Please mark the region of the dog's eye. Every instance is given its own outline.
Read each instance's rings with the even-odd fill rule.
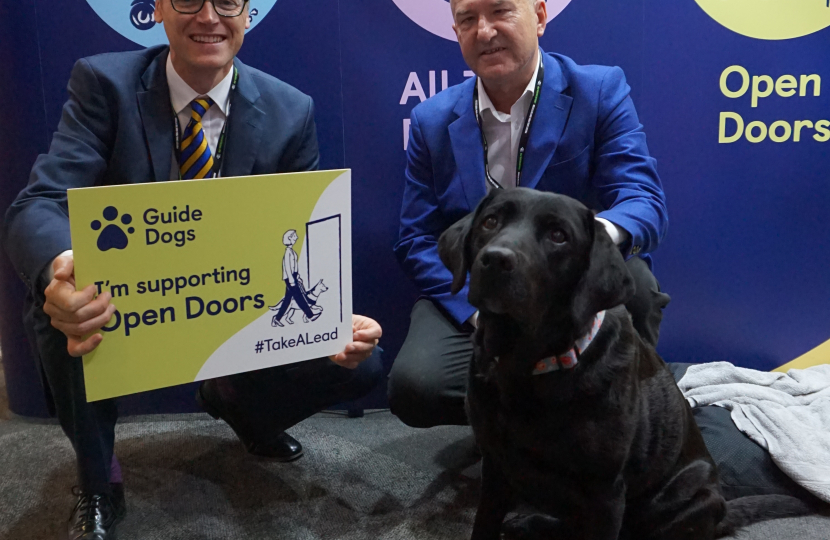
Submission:
[[[490,230],[490,229],[494,229],[498,224],[498,219],[494,216],[490,216],[484,220],[483,224],[482,224],[484,228]]]
[[[555,243],[560,244],[566,242],[566,236],[564,232],[560,230],[556,229],[549,233],[551,240]]]

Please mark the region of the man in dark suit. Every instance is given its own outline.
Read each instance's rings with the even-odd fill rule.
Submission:
[[[133,52],[100,55],[77,61],[68,84],[69,96],[48,154],[37,157],[28,186],[22,190],[6,214],[6,245],[11,259],[30,291],[26,317],[33,331],[42,367],[61,425],[76,451],[80,494],[69,521],[69,539],[103,540],[112,536],[115,524],[124,512],[124,494],[118,464],[113,452],[117,408],[113,399],[86,403],[81,356],[93,350],[104,337],[97,331],[109,320],[115,308],[107,291],[95,297],[93,286],[75,291],[67,203],[68,188],[315,170],[319,159],[312,99],[286,84],[235,59],[249,23],[247,0],[157,0],[155,8],[156,21],[163,24],[171,45]],[[353,341],[334,357],[207,381],[200,386],[197,399],[207,412],[228,422],[252,454],[283,461],[299,458],[303,448],[283,431],[325,407],[364,395],[383,377],[376,346],[382,330],[374,320],[355,315]]]
[[[564,194],[578,199],[598,212],[596,217],[622,251],[637,285],[637,295],[627,306],[639,333],[650,343],[656,346],[662,312],[670,297],[660,292],[648,255],[663,238],[668,224],[664,194],[621,69],[578,65],[565,56],[541,52],[538,42],[548,22],[544,0],[451,0],[454,26],[464,59],[477,76],[422,103],[412,111],[404,194],[396,256],[423,296],[413,307],[409,332],[390,374],[389,395],[392,412],[413,427],[467,423],[464,405],[467,372],[472,353],[471,334],[476,322],[477,310],[468,303],[466,286],[457,296],[450,293],[451,275],[438,258],[437,240],[443,231],[474,209],[489,190],[519,186]]]

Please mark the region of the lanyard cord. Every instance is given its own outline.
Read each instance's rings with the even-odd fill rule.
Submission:
[[[214,166],[209,178],[216,178],[221,176],[221,169],[225,143],[225,137],[231,109],[232,97],[234,94],[237,86],[239,73],[237,69],[234,65],[234,72],[228,100],[226,119],[223,125],[214,155]],[[181,133],[180,123],[175,110],[173,114],[175,139],[174,151],[178,165],[180,163],[181,151],[180,145]],[[182,180],[180,164],[178,169],[178,180]]]
[[[525,153],[529,137],[530,130],[532,125],[540,96],[544,78],[544,65],[541,51],[538,69],[538,73],[532,101],[531,101],[519,145],[517,157],[516,174],[516,185],[518,188],[521,184],[521,178]],[[473,98],[474,100],[474,109],[481,133],[484,156],[485,173],[487,182],[495,189],[503,189],[503,186],[492,177],[489,170],[488,151],[488,144],[484,132],[480,109],[480,102],[478,92],[478,81],[476,81]]]

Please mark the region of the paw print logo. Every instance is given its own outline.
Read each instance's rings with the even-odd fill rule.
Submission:
[[[109,223],[103,229],[99,235],[97,241],[97,246],[100,251],[106,251],[110,249],[117,249],[121,250],[127,247],[128,243],[128,238],[121,226],[114,223]],[[109,206],[103,210],[103,217],[106,221],[111,222],[115,221],[119,214],[117,209],[113,206]],[[132,216],[129,214],[123,214],[120,220],[123,225],[128,226],[132,221]],[[102,222],[98,220],[91,221],[91,228],[96,231],[101,230],[102,226]],[[134,227],[127,227],[127,233],[132,234],[135,232]]]

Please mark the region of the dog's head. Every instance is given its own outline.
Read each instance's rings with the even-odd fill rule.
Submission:
[[[324,284],[323,279],[320,279],[313,289],[317,290],[320,293],[326,292],[329,288]]]
[[[634,284],[621,255],[602,225],[595,220],[594,213],[578,201],[565,196],[521,188],[508,190],[494,190],[479,204],[476,211],[449,228],[439,239],[439,252],[442,260],[453,274],[452,292],[456,293],[463,288],[469,271],[470,277],[469,301],[484,316],[506,317],[530,330],[565,324],[577,330],[590,322],[597,312],[625,303],[634,294]]]

